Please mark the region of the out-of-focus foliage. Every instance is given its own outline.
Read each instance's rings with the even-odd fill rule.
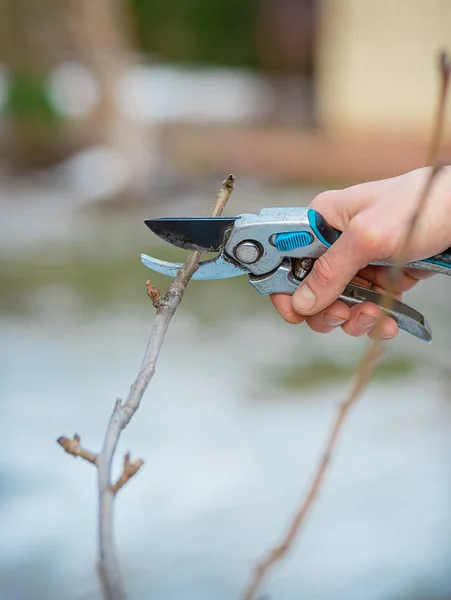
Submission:
[[[255,41],[258,18],[258,3],[254,0],[247,2],[240,0],[220,0],[215,2],[210,0],[168,0],[164,2],[157,0],[130,0],[138,41],[144,51],[157,54],[167,60],[182,63],[197,63],[226,66],[255,66],[257,62],[257,47]]]
[[[27,119],[32,120],[36,119],[48,123],[58,121],[58,116],[56,112],[53,108],[48,96],[45,79],[37,75],[29,75],[12,72],[10,78],[9,87],[9,91],[5,108],[5,113],[10,117],[23,120]]]

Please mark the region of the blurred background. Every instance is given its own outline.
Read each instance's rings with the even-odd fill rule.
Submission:
[[[225,214],[259,211],[261,207],[307,205],[320,190],[395,175],[423,165],[438,92],[437,54],[451,47],[451,3],[446,0],[170,0],[0,0],[0,390],[0,600],[92,600],[100,597],[96,574],[96,470],[64,454],[54,440],[79,431],[86,446],[98,451],[116,396],[125,396],[141,362],[154,313],[144,289],[147,277],[164,291],[169,281],[148,272],[139,262],[140,252],[178,261],[184,254],[153,237],[142,222],[149,217],[207,214],[222,180],[232,172],[238,180]],[[118,496],[116,509],[117,541],[131,600],[226,600],[238,598],[258,557],[280,537],[311,476],[339,401],[343,398],[365,340],[350,340],[340,331],[324,337],[285,323],[242,277],[227,281],[192,283],[171,326],[154,378],[139,412],[121,438],[116,467],[119,472],[124,451],[146,460],[144,469]],[[267,582],[265,599],[451,600],[451,444],[449,280],[439,275],[408,294],[407,301],[427,316],[434,334],[432,347],[402,335],[389,344],[389,352],[349,422],[325,486],[294,551]],[[449,128],[441,153],[447,161],[451,148]]]

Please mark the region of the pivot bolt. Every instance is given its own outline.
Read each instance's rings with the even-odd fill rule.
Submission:
[[[261,250],[260,246],[256,243],[252,241],[244,241],[239,243],[235,249],[235,257],[242,263],[247,264],[251,264],[255,262],[260,258],[261,254]]]

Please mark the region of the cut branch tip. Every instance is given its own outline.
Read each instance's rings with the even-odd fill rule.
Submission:
[[[231,174],[223,181],[222,186],[222,187],[230,191],[233,191],[235,183],[235,176],[232,174]]]

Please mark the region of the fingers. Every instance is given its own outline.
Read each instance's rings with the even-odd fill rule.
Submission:
[[[359,271],[359,276],[371,282],[384,290],[390,289],[391,285],[390,269],[386,267],[376,266],[370,265]],[[396,280],[396,292],[407,292],[422,279],[425,279],[435,274],[430,272],[413,269],[405,269]]]
[[[310,207],[315,209],[327,220],[329,224],[341,231],[343,231],[351,220],[355,216],[371,203],[374,198],[374,190],[370,182],[353,186],[340,190],[329,190],[322,192],[316,196],[310,204]]]
[[[319,333],[327,333],[344,324],[351,316],[351,309],[342,302],[338,301],[329,306],[325,311],[308,318],[308,324],[311,329]],[[270,296],[273,305],[286,322],[293,324],[299,324],[304,322],[305,318],[293,309],[291,301],[291,296],[283,294],[274,294]]]
[[[382,314],[381,309],[376,305],[368,302],[356,306],[351,309],[338,300],[325,310],[311,317],[306,318],[307,325],[314,331],[318,333],[328,333],[340,326],[345,333],[353,337],[360,337],[366,335],[375,339],[375,329]],[[381,331],[376,334],[384,339],[389,339],[395,337],[398,333],[398,327],[396,323],[393,319],[386,317],[383,322]],[[347,309],[347,318],[343,318],[345,314],[345,309]]]
[[[334,302],[357,273],[361,269],[369,263],[368,257],[374,252],[371,238],[365,240],[357,227],[352,224],[356,221],[351,221],[348,227],[336,242],[320,257],[316,260],[311,271],[298,287],[292,298],[293,307],[295,311],[305,316],[310,316],[321,311]]]
[[[384,318],[381,326],[381,330],[376,333],[375,329],[379,321],[383,314],[381,309],[373,303],[366,302],[356,306],[351,310],[352,316],[342,327],[347,334],[353,337],[360,337],[364,335],[368,335],[373,338],[381,336],[383,340],[395,337],[398,333],[398,326],[394,320],[388,317]]]
[[[302,323],[305,319],[304,317],[295,311],[292,305],[292,300],[291,295],[281,294],[271,294],[270,297],[272,303],[275,308],[284,319],[286,321],[291,324],[298,324]]]
[[[336,301],[324,310],[312,316],[304,318],[293,310],[290,296],[283,294],[273,294],[271,298],[272,303],[281,316],[288,322],[292,324],[298,324],[305,321],[309,328],[318,333],[328,333],[340,327],[347,334],[353,337],[359,337],[366,335],[374,339],[380,336],[384,339],[390,339],[396,336],[399,330],[395,321],[387,316],[384,320],[380,332],[375,333],[375,329],[379,319],[382,315],[382,311],[377,305],[367,302],[350,308],[341,301]]]
[[[428,271],[424,271],[420,269],[408,268],[407,268],[403,271],[407,274],[418,281],[430,278],[436,275],[436,273],[434,272]]]
[[[351,309],[342,302],[336,301],[324,310],[310,317],[306,318],[307,325],[314,331],[318,333],[328,333],[347,322],[351,317]]]

